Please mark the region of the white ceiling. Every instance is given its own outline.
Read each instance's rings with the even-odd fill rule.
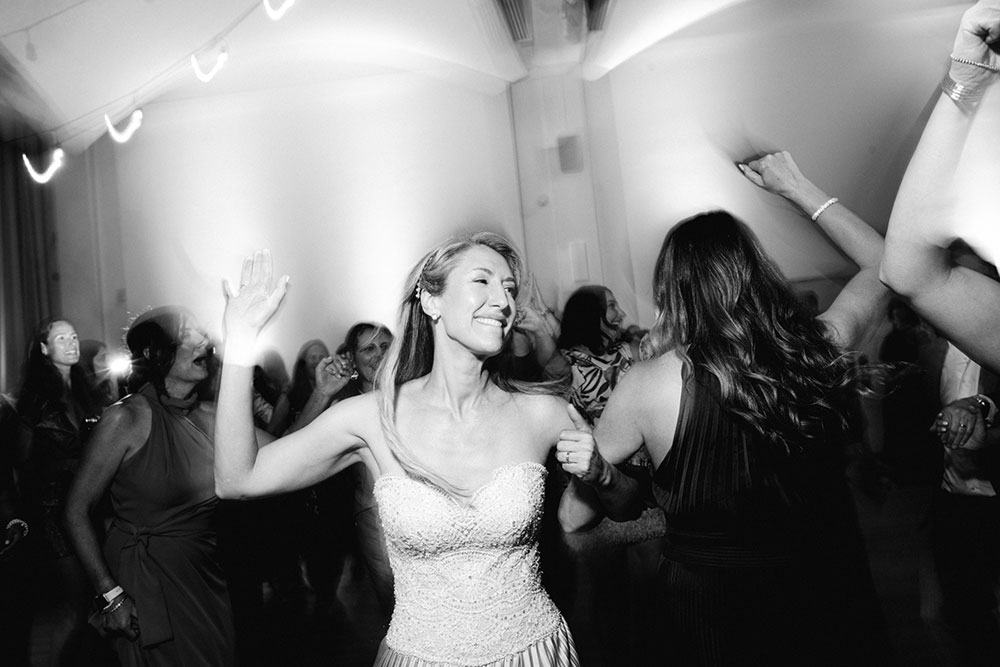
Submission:
[[[270,20],[260,0],[5,0],[0,5],[0,56],[9,63],[2,100],[28,117],[48,142],[62,144],[70,151],[82,149],[103,133],[105,112],[117,123],[133,109],[153,100],[266,88],[395,70],[422,71],[429,75],[452,77],[466,84],[499,91],[527,73],[494,0],[297,0],[279,21]],[[222,48],[230,55],[225,67],[207,84],[196,79],[190,60],[194,54],[207,72]],[[9,80],[16,74],[26,85],[17,87]],[[273,8],[281,7],[283,0],[270,0]]]
[[[609,0],[603,31],[586,34],[585,0],[520,0],[532,29],[532,41],[515,46],[497,0],[295,0],[281,20],[269,20],[262,0],[0,0],[0,134],[11,135],[6,126],[11,114],[23,117],[47,145],[61,145],[70,153],[83,150],[106,131],[104,115],[120,125],[132,110],[154,101],[273,88],[395,71],[416,71],[496,94],[530,73],[579,64],[584,77],[597,79],[634,55],[669,36],[687,30],[726,25],[727,17],[739,21],[745,9],[776,23],[853,14],[860,20],[872,12],[912,11],[948,4],[946,0]],[[208,84],[197,81],[190,60],[193,54],[207,71],[222,48],[230,54],[226,66]],[[288,0],[269,0],[273,8]]]

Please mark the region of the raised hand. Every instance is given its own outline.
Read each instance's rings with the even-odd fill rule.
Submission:
[[[353,365],[349,359],[339,356],[327,356],[317,364],[315,371],[315,389],[325,396],[330,397],[335,395],[341,391],[355,375]]]
[[[223,320],[227,342],[227,354],[234,344],[241,345],[255,339],[260,330],[275,313],[286,292],[289,279],[287,275],[275,282],[273,278],[273,263],[270,250],[256,250],[253,256],[244,259],[239,287],[234,290],[228,279],[224,280],[224,291],[226,298],[226,306]]]
[[[807,186],[812,186],[811,182],[806,179],[788,151],[780,151],[738,165],[742,173],[754,184],[772,193],[791,199]]]
[[[608,464],[600,454],[593,436],[591,427],[573,405],[567,404],[567,410],[574,428],[562,430],[556,448],[556,458],[564,470],[589,484],[600,482]]]
[[[975,85],[987,82],[998,75],[988,68],[1000,66],[1000,55],[997,50],[1000,45],[1000,0],[981,0],[964,13],[956,37],[952,54],[953,58],[975,62],[985,66],[978,66],[954,61],[950,72],[953,79],[967,85]]]

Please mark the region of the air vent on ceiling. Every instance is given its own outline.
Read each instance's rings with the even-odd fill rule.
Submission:
[[[529,18],[529,10],[525,5],[531,2],[529,0],[496,0],[505,18],[511,34],[512,39],[516,42],[522,42],[531,41],[532,35]]]

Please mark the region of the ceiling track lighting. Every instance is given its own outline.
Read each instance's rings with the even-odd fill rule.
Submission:
[[[267,14],[272,20],[277,21],[281,19],[287,11],[293,5],[295,0],[283,0],[280,6],[276,9],[272,7],[271,0],[262,0]]]
[[[141,109],[136,109],[131,114],[128,122],[125,128],[119,131],[114,125],[106,113],[104,117],[108,132],[112,139],[118,143],[126,143],[141,126],[143,118],[143,113]]]
[[[31,177],[36,183],[43,184],[48,183],[54,175],[57,170],[62,166],[65,154],[62,148],[56,148],[52,155],[52,159],[47,169],[41,173],[37,172],[34,168],[26,154],[22,154],[23,161],[28,172]]]
[[[198,79],[204,83],[208,83],[212,80],[228,59],[229,55],[224,45],[217,56],[214,64],[210,70],[206,73],[202,69],[195,54],[191,54],[191,61],[192,67]]]

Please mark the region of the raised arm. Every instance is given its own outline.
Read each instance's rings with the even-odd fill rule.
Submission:
[[[322,480],[358,460],[357,449],[364,444],[356,425],[372,419],[362,401],[345,401],[326,413],[307,427],[259,449],[252,418],[252,375],[257,335],[277,309],[286,291],[288,276],[274,282],[272,272],[272,261],[269,251],[258,251],[244,262],[240,285],[235,291],[227,281],[225,285],[227,300],[224,322],[226,345],[219,392],[215,433],[215,469],[216,493],[223,498],[256,497],[304,488]]]
[[[804,176],[788,152],[778,152],[739,166],[744,175],[759,187],[783,197],[797,206],[804,215],[818,225],[836,246],[858,265],[859,271],[842,290],[829,309],[819,317],[828,324],[836,342],[843,348],[855,348],[879,319],[872,315],[884,313],[891,293],[881,282],[878,275],[884,244],[882,236],[867,223]]]
[[[964,13],[954,44],[951,66],[905,174],[890,217],[881,274],[883,280],[896,291],[909,298],[918,312],[976,361],[1000,371],[1000,284],[971,270],[951,263],[948,247],[958,236],[956,215],[951,202],[955,172],[975,115],[985,112],[979,108],[984,92],[1000,78],[1000,0],[983,0]],[[998,233],[994,191],[983,200],[990,202],[976,222],[991,227],[986,231],[995,239]],[[981,138],[996,145],[1000,140],[995,121],[980,126],[992,135]],[[995,94],[984,102],[995,117],[1000,101]],[[976,250],[976,238],[965,239]]]

